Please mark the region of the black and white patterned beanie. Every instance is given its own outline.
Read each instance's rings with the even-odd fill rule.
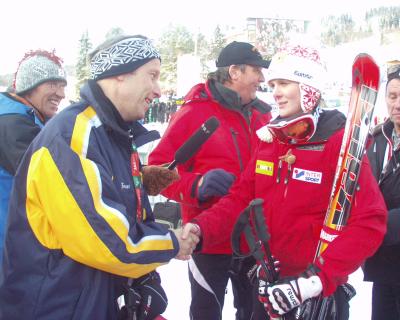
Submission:
[[[67,84],[66,74],[63,68],[61,58],[55,55],[55,51],[51,52],[43,50],[34,50],[36,51],[31,51],[25,54],[24,58],[20,62],[18,68],[15,74],[14,83],[15,92],[19,95],[26,93],[41,84],[48,81],[63,81]]]
[[[153,59],[161,59],[159,52],[154,47],[149,39],[138,36],[134,36],[132,37],[126,38],[98,52],[92,57],[90,66],[91,70],[91,79],[98,80],[131,72]]]

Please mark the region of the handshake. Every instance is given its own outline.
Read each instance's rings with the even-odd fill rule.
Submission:
[[[200,227],[196,224],[191,223],[187,223],[183,228],[172,230],[175,234],[175,235],[178,240],[179,244],[179,252],[175,258],[179,260],[189,260],[191,255],[196,248],[197,244],[200,242],[201,232]]]
[[[162,190],[175,181],[179,180],[179,175],[176,170],[171,170],[164,166],[152,165],[142,167],[143,185],[149,195],[158,195]],[[188,260],[195,249],[200,240],[200,230],[199,226],[189,223],[183,228],[172,230],[174,233],[179,243],[179,251],[175,259],[184,260]]]

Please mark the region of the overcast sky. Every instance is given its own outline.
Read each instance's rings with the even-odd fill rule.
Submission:
[[[169,23],[174,23],[184,25],[193,32],[199,30],[204,33],[211,33],[217,23],[224,25],[244,25],[246,17],[272,17],[310,19],[318,20],[323,16],[348,12],[355,16],[364,12],[368,8],[386,5],[399,5],[398,0],[340,0],[330,1],[292,0],[288,1],[254,0],[202,0],[198,1],[178,0],[153,0],[149,1],[125,0],[79,0],[60,1],[54,0],[3,0],[1,6],[0,33],[1,39],[0,62],[0,74],[11,73],[15,71],[18,62],[27,50],[41,48],[49,50],[55,48],[66,64],[75,64],[78,49],[79,39],[84,31],[88,30],[90,39],[95,46],[103,41],[105,35],[112,27],[120,27],[128,34],[143,34],[152,38],[157,38]]]

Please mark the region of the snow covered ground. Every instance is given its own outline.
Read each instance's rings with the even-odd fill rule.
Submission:
[[[188,271],[187,262],[173,260],[168,264],[157,269],[161,273],[162,284],[167,294],[169,302],[166,312],[162,315],[169,320],[184,320],[189,319],[189,308],[191,297],[188,275]],[[350,301],[350,320],[365,320],[370,319],[371,309],[371,283],[362,281],[362,270],[360,269],[350,276],[349,282],[356,288],[357,292],[356,296]],[[225,300],[225,305],[223,311],[223,320],[231,320],[235,319],[235,310],[233,306],[233,298],[231,289],[229,285]]]
[[[189,319],[189,308],[191,297],[188,275],[188,269],[187,262],[177,260],[173,260],[168,264],[157,269],[161,275],[163,287],[167,294],[169,302],[167,309],[163,316],[170,320],[184,320]],[[370,319],[371,309],[371,292],[372,284],[368,282],[363,282],[363,277],[362,270],[360,268],[350,276],[349,281],[355,288],[357,292],[356,296],[350,301],[350,320],[363,320]],[[235,310],[233,307],[233,298],[230,286],[228,286],[228,291],[225,298],[225,305],[223,311],[223,320],[231,320],[235,319]],[[156,145],[157,141],[144,146],[139,150],[143,163],[147,162],[147,155]],[[163,134],[168,124],[154,123],[144,125],[150,130],[156,130]],[[162,196],[150,197],[153,202],[161,200]]]

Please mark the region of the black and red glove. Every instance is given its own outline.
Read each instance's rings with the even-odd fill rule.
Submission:
[[[264,267],[261,265],[258,266],[257,271],[258,290],[259,294],[258,299],[264,306],[267,302],[266,290],[269,285],[275,282],[275,279],[279,279],[280,267],[280,262],[272,255],[273,266],[269,265],[272,264],[264,260]],[[266,268],[268,270],[265,270],[265,266]]]

